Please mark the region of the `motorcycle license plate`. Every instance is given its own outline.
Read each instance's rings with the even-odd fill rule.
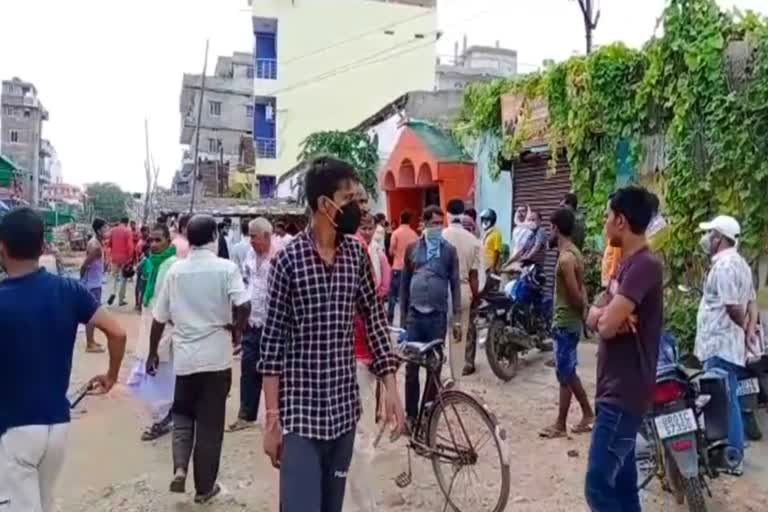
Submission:
[[[757,378],[751,378],[749,379],[745,379],[738,382],[737,392],[738,396],[742,396],[754,394],[759,394],[759,382]]]
[[[698,426],[693,409],[687,409],[675,413],[659,416],[654,419],[658,434],[661,439],[665,439],[696,431]]]

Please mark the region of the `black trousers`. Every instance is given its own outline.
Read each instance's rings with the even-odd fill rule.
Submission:
[[[189,462],[193,457],[194,481],[197,494],[206,494],[213,490],[218,474],[224,430],[226,401],[231,385],[231,370],[213,372],[206,372],[177,376],[172,414],[174,424],[172,445],[174,472],[179,469],[188,470]]]
[[[241,374],[240,381],[240,408],[238,418],[251,422],[256,421],[258,412],[262,388],[262,375],[257,371],[256,366],[260,356],[260,348],[262,332],[262,327],[248,327],[243,335],[242,342]]]

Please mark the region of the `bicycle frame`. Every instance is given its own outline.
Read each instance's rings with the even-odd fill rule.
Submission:
[[[440,350],[441,360],[431,365],[418,365],[427,369],[427,381],[422,393],[419,410],[409,444],[419,456],[426,457],[436,456],[444,461],[464,465],[471,464],[477,457],[460,416],[455,414],[466,441],[470,446],[466,449],[462,450],[458,445],[456,437],[452,431],[450,433],[454,446],[437,445],[434,449],[421,441],[428,433],[423,431],[430,425],[437,404],[447,392],[446,388],[439,376],[442,369],[444,358]],[[429,407],[426,401],[427,393],[430,388],[430,384],[434,386],[437,391],[434,400]]]

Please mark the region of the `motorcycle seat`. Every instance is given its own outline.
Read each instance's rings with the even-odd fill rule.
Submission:
[[[493,306],[508,305],[512,302],[510,298],[506,293],[502,292],[494,292],[484,295],[483,299]]]

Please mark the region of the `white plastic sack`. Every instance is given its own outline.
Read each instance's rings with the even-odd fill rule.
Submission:
[[[173,401],[175,385],[175,376],[172,362],[161,362],[154,377],[145,373],[145,362],[143,358],[138,360],[128,380],[127,384],[133,396],[145,405],[155,421],[159,421],[166,416],[169,411]]]

